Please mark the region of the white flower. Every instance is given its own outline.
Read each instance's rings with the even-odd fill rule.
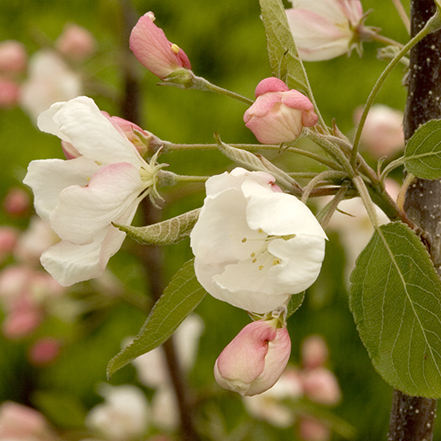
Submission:
[[[302,59],[306,61],[316,61],[330,59],[351,52],[354,47],[360,52],[359,43],[360,35],[368,31],[362,25],[364,17],[360,0],[290,0],[294,8],[286,10],[289,26]]]
[[[85,97],[79,97],[67,102],[56,103],[39,116],[38,125],[41,130],[57,136],[61,139],[72,144],[82,156],[69,160],[54,159],[31,161],[24,182],[34,190],[36,212],[42,219],[48,219],[52,228],[62,241],[42,253],[41,261],[46,270],[61,284],[65,286],[102,275],[110,257],[118,251],[126,235],[113,226],[112,222],[119,224],[129,224],[133,218],[139,203],[148,193],[155,194],[156,173],[161,166],[155,165],[156,155],[151,159],[152,166],[142,158],[133,144],[100,111],[92,99]]]
[[[148,402],[142,391],[138,388],[131,385],[113,386],[101,383],[99,393],[105,400],[105,402],[94,407],[88,414],[85,422],[87,427],[97,432],[108,440],[123,440],[141,437],[144,433],[149,425],[150,415]]]
[[[312,284],[318,276],[324,256],[326,235],[311,211],[295,197],[281,192],[274,184],[275,179],[269,174],[262,172],[249,172],[241,168],[236,168],[231,172],[212,177],[206,183],[207,195],[198,220],[191,234],[191,245],[195,258],[195,270],[198,280],[205,289],[214,297],[246,310],[261,313],[272,311],[289,299],[291,295],[302,292]]]
[[[28,79],[23,84],[21,88],[20,99],[20,104],[29,115],[33,121],[36,121],[39,114],[47,109],[54,103],[60,101],[66,101],[74,98],[82,94],[82,83],[79,75],[71,70],[69,67],[56,52],[49,50],[40,50],[30,58]]]

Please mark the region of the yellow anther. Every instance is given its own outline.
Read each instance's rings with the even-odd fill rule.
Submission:
[[[252,263],[255,263],[257,260],[257,258],[254,258],[252,261]]]
[[[178,46],[175,44],[171,44],[171,50],[176,54],[178,54],[180,50],[179,46]]]
[[[257,230],[259,234],[263,233],[264,231],[260,228]]]
[[[264,266],[265,265],[260,265],[258,268],[259,270],[263,270]]]
[[[242,241],[242,243],[245,243],[247,240],[247,238],[243,238]]]
[[[280,260],[278,259],[274,259],[272,264],[275,265],[280,264]]]

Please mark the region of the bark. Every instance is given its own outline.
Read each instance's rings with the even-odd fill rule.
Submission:
[[[441,33],[437,32],[427,36],[412,49],[410,55],[410,67],[408,79],[408,93],[404,121],[404,132],[406,140],[410,138],[419,126],[432,119],[441,119]],[[419,179],[415,179],[407,190],[404,207],[409,218],[421,229],[423,240],[428,249],[437,271],[441,276],[441,180],[434,181]],[[426,398],[409,396],[399,391],[394,390],[388,438],[389,441],[424,441],[429,441],[433,439],[433,427],[436,414],[436,400]],[[431,0],[411,0],[411,32],[412,36],[419,32],[427,21],[436,11],[435,3]]]

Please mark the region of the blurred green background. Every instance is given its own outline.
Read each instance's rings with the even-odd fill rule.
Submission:
[[[288,322],[293,345],[291,362],[298,363],[300,343],[305,336],[317,333],[323,335],[330,348],[330,366],[338,378],[343,394],[343,402],[331,411],[356,427],[358,440],[386,439],[392,390],[376,373],[358,336],[348,306],[344,277],[345,254],[336,234],[330,234],[324,268],[318,281],[308,292],[303,306]],[[69,329],[55,320],[46,322],[40,333],[64,335],[70,342],[54,365],[42,368],[32,367],[26,360],[27,340],[12,342],[0,337],[0,401],[11,400],[38,407],[50,413],[47,397],[55,397],[69,408],[87,409],[101,401],[96,392],[96,383],[106,380],[105,371],[108,360],[118,352],[123,338],[137,333],[146,317],[145,313],[123,303],[119,308],[103,308],[83,317],[88,327],[87,338],[79,338],[77,329]],[[271,73],[266,52],[265,36],[257,0],[185,0],[132,0],[133,8],[139,16],[150,10],[155,12],[157,25],[163,28],[169,40],[178,44],[188,55],[195,73],[218,85],[252,98],[256,84]],[[15,39],[25,43],[29,54],[56,40],[67,22],[75,23],[90,30],[98,41],[98,53],[82,67],[86,74],[97,79],[116,95],[122,92],[123,80],[121,70],[122,53],[129,42],[124,38],[120,3],[115,0],[74,0],[67,2],[48,0],[10,0],[0,2],[0,40]],[[244,104],[224,97],[198,91],[156,86],[158,79],[137,64],[136,68],[141,82],[142,126],[162,139],[178,143],[213,143],[213,133],[218,132],[226,143],[254,143],[256,138],[243,125]],[[386,63],[376,59],[377,43],[364,44],[364,56],[341,57],[325,62],[305,64],[318,105],[328,125],[334,117],[340,129],[349,136],[353,129],[352,110],[363,104]],[[11,186],[20,186],[28,163],[34,159],[62,157],[59,140],[38,131],[25,113],[18,108],[0,110],[0,162],[2,166],[0,185],[0,200],[4,199]],[[221,350],[249,320],[246,313],[207,296],[195,311],[205,320],[205,332],[201,340],[197,362],[191,374],[190,383],[197,390],[214,389],[212,367]],[[216,174],[231,166],[231,162],[214,150],[165,154],[160,159],[170,164],[170,171],[193,174]],[[384,0],[362,0],[364,11],[373,9],[366,24],[382,28],[384,35],[402,42],[406,41],[406,32],[391,2]],[[133,243],[126,239],[124,247],[111,261],[110,268],[133,291],[144,297],[146,288],[142,266],[132,253]],[[165,197],[169,202],[163,212],[164,219],[201,205],[204,195],[202,185],[170,190]],[[402,85],[403,69],[399,66],[391,74],[376,101],[403,110],[406,92]],[[238,395],[220,394],[216,402],[222,410],[230,429],[246,418]],[[166,247],[166,272],[168,280],[191,256],[187,241],[172,247]],[[255,422],[249,440],[293,439],[293,429],[275,430],[268,423]],[[115,100],[90,89],[85,92],[94,98],[102,110],[117,116],[120,110]],[[136,383],[134,369],[130,365],[114,375],[110,384]],[[281,156],[275,161],[296,170],[306,166],[302,158]],[[4,212],[0,212],[1,223],[26,228],[26,221],[14,221]],[[55,424],[62,424],[55,411],[50,417]],[[86,283],[77,289],[81,296],[89,288]],[[343,439],[334,433],[333,439]]]

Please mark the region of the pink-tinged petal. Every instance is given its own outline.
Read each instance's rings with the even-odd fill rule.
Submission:
[[[340,6],[344,14],[352,25],[355,26],[360,22],[363,16],[363,12],[361,2],[358,0],[339,0]]]
[[[136,149],[131,142],[116,129],[113,125],[101,112],[92,99],[82,96],[63,103],[56,103],[38,117],[38,127],[43,131],[57,136],[62,140],[70,142],[81,154],[102,164],[106,165],[117,162],[127,162],[140,167],[144,162]]]
[[[0,71],[7,72],[15,74],[24,72],[26,68],[27,60],[27,55],[26,48],[23,43],[13,40],[7,40],[0,43]]]
[[[288,9],[286,12],[290,28],[302,59],[306,61],[316,61],[334,58],[348,52],[350,40],[352,39],[353,35],[349,28],[348,22],[342,14],[342,21],[338,22],[333,22],[329,17],[317,14],[308,10],[298,9]]]
[[[290,339],[286,328],[277,329],[274,323],[260,320],[251,323],[243,328],[240,332],[222,352],[216,361],[214,370],[216,381],[223,387],[247,396],[250,396],[264,392],[273,386],[279,378],[286,366],[290,355]]]
[[[309,98],[304,95],[296,90],[293,89],[281,95],[281,102],[285,105],[294,109],[303,110],[310,111],[308,110],[313,110],[313,105]]]
[[[114,226],[109,226],[108,229],[95,236],[92,243],[85,245],[76,245],[66,241],[62,241],[45,251],[41,257],[41,262],[44,268],[63,286],[69,286],[82,281],[98,277],[103,273],[109,259],[120,247],[125,237],[125,233],[118,230]],[[107,240],[111,242],[106,247],[106,252],[102,254],[102,245]]]
[[[51,226],[61,239],[77,244],[86,244],[92,242],[95,234],[110,225],[112,221],[116,222],[119,217],[128,210],[133,211],[133,207],[137,207],[139,195],[145,187],[141,180],[138,169],[129,163],[117,163],[103,167],[92,176],[87,186],[74,185],[66,188],[60,193],[58,203],[51,215],[50,220]]]
[[[259,96],[250,108],[245,112],[244,117],[244,121],[246,124],[254,117],[259,117],[259,118],[267,116],[272,110],[275,104],[282,102],[282,94],[279,92],[269,92]]]
[[[342,3],[348,0],[316,0],[312,1],[308,0],[290,0],[294,9],[301,10],[306,10],[314,13],[321,16],[326,17],[331,21],[336,23],[341,21],[345,19],[343,12]],[[355,1],[353,0],[349,0],[350,2]]]
[[[264,79],[260,81],[256,88],[255,93],[256,98],[261,95],[270,92],[282,92],[289,91],[289,87],[281,80],[275,77],[270,77]]]
[[[184,51],[176,46],[171,44],[166,37],[163,31],[153,23],[153,14],[149,12],[140,18],[138,22],[132,30],[130,38],[130,48],[133,52],[140,63],[143,65],[155,75],[162,79],[175,70],[183,67],[191,70],[190,62]]]
[[[313,111],[315,110],[309,110],[307,111],[303,111],[302,116],[302,123],[304,127],[311,127],[315,125],[318,121],[318,115]]]
[[[249,201],[247,208],[247,220],[250,228],[255,229],[261,228],[269,235],[281,236],[293,234],[302,234],[315,236],[326,240],[326,235],[323,229],[315,217],[306,205],[298,199],[285,193],[276,193],[265,195],[247,194]]]
[[[99,166],[93,161],[84,157],[80,157],[72,160],[66,161],[57,159],[53,159],[32,161],[29,165],[28,172],[23,181],[27,185],[33,189],[35,200],[35,207],[38,215],[44,219],[48,219],[58,202],[59,193],[65,188],[72,185],[87,185],[90,177],[99,170]]]

